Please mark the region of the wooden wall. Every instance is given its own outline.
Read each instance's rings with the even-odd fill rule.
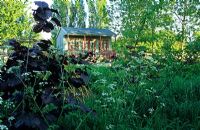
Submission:
[[[111,37],[99,36],[79,36],[73,35],[67,36],[66,34],[64,38],[65,44],[65,50],[68,50],[69,53],[78,53],[86,51],[90,51],[94,53],[99,53],[107,50],[111,50]]]

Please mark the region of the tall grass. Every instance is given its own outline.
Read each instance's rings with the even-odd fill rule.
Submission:
[[[90,66],[91,69],[90,72],[92,78],[89,86],[92,92],[92,96],[86,99],[86,104],[91,107],[95,110],[97,114],[94,118],[87,115],[83,117],[79,118],[79,125],[78,129],[117,129],[121,130],[138,129],[167,129],[186,129],[200,129],[200,120],[199,122],[200,114],[200,68],[200,64],[189,65],[185,65],[169,66],[160,70],[159,73],[159,78],[151,80],[145,80],[145,83],[141,84],[136,84],[132,83],[131,78],[132,74],[130,73],[129,69],[120,64],[113,63],[114,65],[110,67],[98,66]]]

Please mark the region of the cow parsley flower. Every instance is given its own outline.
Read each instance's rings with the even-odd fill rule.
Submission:
[[[110,123],[107,127],[106,125],[106,129],[109,130],[107,129],[111,129],[115,126],[111,124]]]
[[[161,105],[161,107],[165,107],[165,103],[160,103]]]
[[[8,130],[8,127],[4,125],[0,125],[0,130]]]
[[[102,95],[103,96],[108,96],[108,93],[103,92]]]
[[[114,90],[116,86],[116,84],[109,84],[108,87],[109,89]]]
[[[154,109],[153,108],[149,108],[148,110],[151,115],[154,111]]]
[[[3,102],[3,100],[0,96],[0,106]]]

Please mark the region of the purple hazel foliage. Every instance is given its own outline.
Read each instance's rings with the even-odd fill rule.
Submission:
[[[90,113],[95,115],[95,111],[89,108],[82,103],[77,100],[71,95],[66,98],[62,95],[63,87],[58,87],[62,84],[63,86],[68,87],[72,86],[76,88],[82,87],[87,84],[89,79],[89,75],[86,70],[78,69],[74,71],[69,71],[67,72],[64,68],[70,61],[70,58],[56,54],[52,54],[50,49],[49,49],[52,44],[51,40],[41,40],[34,44],[32,48],[28,48],[22,45],[14,39],[8,41],[9,45],[13,47],[12,53],[9,57],[5,65],[0,70],[0,91],[2,94],[1,96],[3,100],[13,102],[17,107],[13,112],[12,108],[7,110],[8,116],[2,119],[2,124],[8,126],[8,128],[13,130],[18,129],[28,129],[26,130],[35,129],[44,130],[48,129],[48,126],[56,122],[61,114],[60,112],[63,111],[63,99],[66,99],[65,104],[72,106],[72,108],[65,109],[63,114],[67,114],[69,111],[80,110],[85,113]],[[36,33],[43,31],[49,32],[53,30],[56,25],[61,26],[59,20],[55,18],[51,18],[53,13],[59,14],[56,10],[49,8],[47,3],[38,1],[34,3],[39,6],[38,9],[34,10],[33,14],[36,24],[33,28],[33,31]],[[50,104],[57,107],[51,107],[54,109],[49,109],[47,114],[44,112],[42,116],[40,111],[48,107]],[[14,117],[15,119],[13,123],[8,122],[9,117]],[[0,115],[3,115],[4,111],[0,111]],[[41,110],[36,110],[38,106]],[[63,75],[67,76],[63,79]],[[55,58],[60,56],[60,59]]]
[[[52,14],[55,13],[58,15],[59,15],[58,11],[54,9],[50,9],[47,3],[46,5],[45,2],[41,2],[37,1],[34,3],[39,6],[38,7],[37,9],[33,11],[33,15],[35,22],[36,20],[36,25],[34,25],[33,30],[36,33],[38,33],[42,31],[47,32],[51,32],[54,28],[53,22],[54,24],[60,27],[61,27],[60,21],[56,18],[52,18]]]

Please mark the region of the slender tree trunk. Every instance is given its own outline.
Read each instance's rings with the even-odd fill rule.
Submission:
[[[181,59],[183,59],[184,47],[184,46],[186,42],[186,28],[187,24],[186,21],[186,17],[187,13],[186,15],[187,11],[186,13],[187,7],[187,0],[184,0],[184,1],[183,5],[184,3],[183,8],[183,14],[182,27],[182,35],[181,33],[182,37],[181,44],[181,49],[182,53],[181,51],[182,55],[181,53]]]

